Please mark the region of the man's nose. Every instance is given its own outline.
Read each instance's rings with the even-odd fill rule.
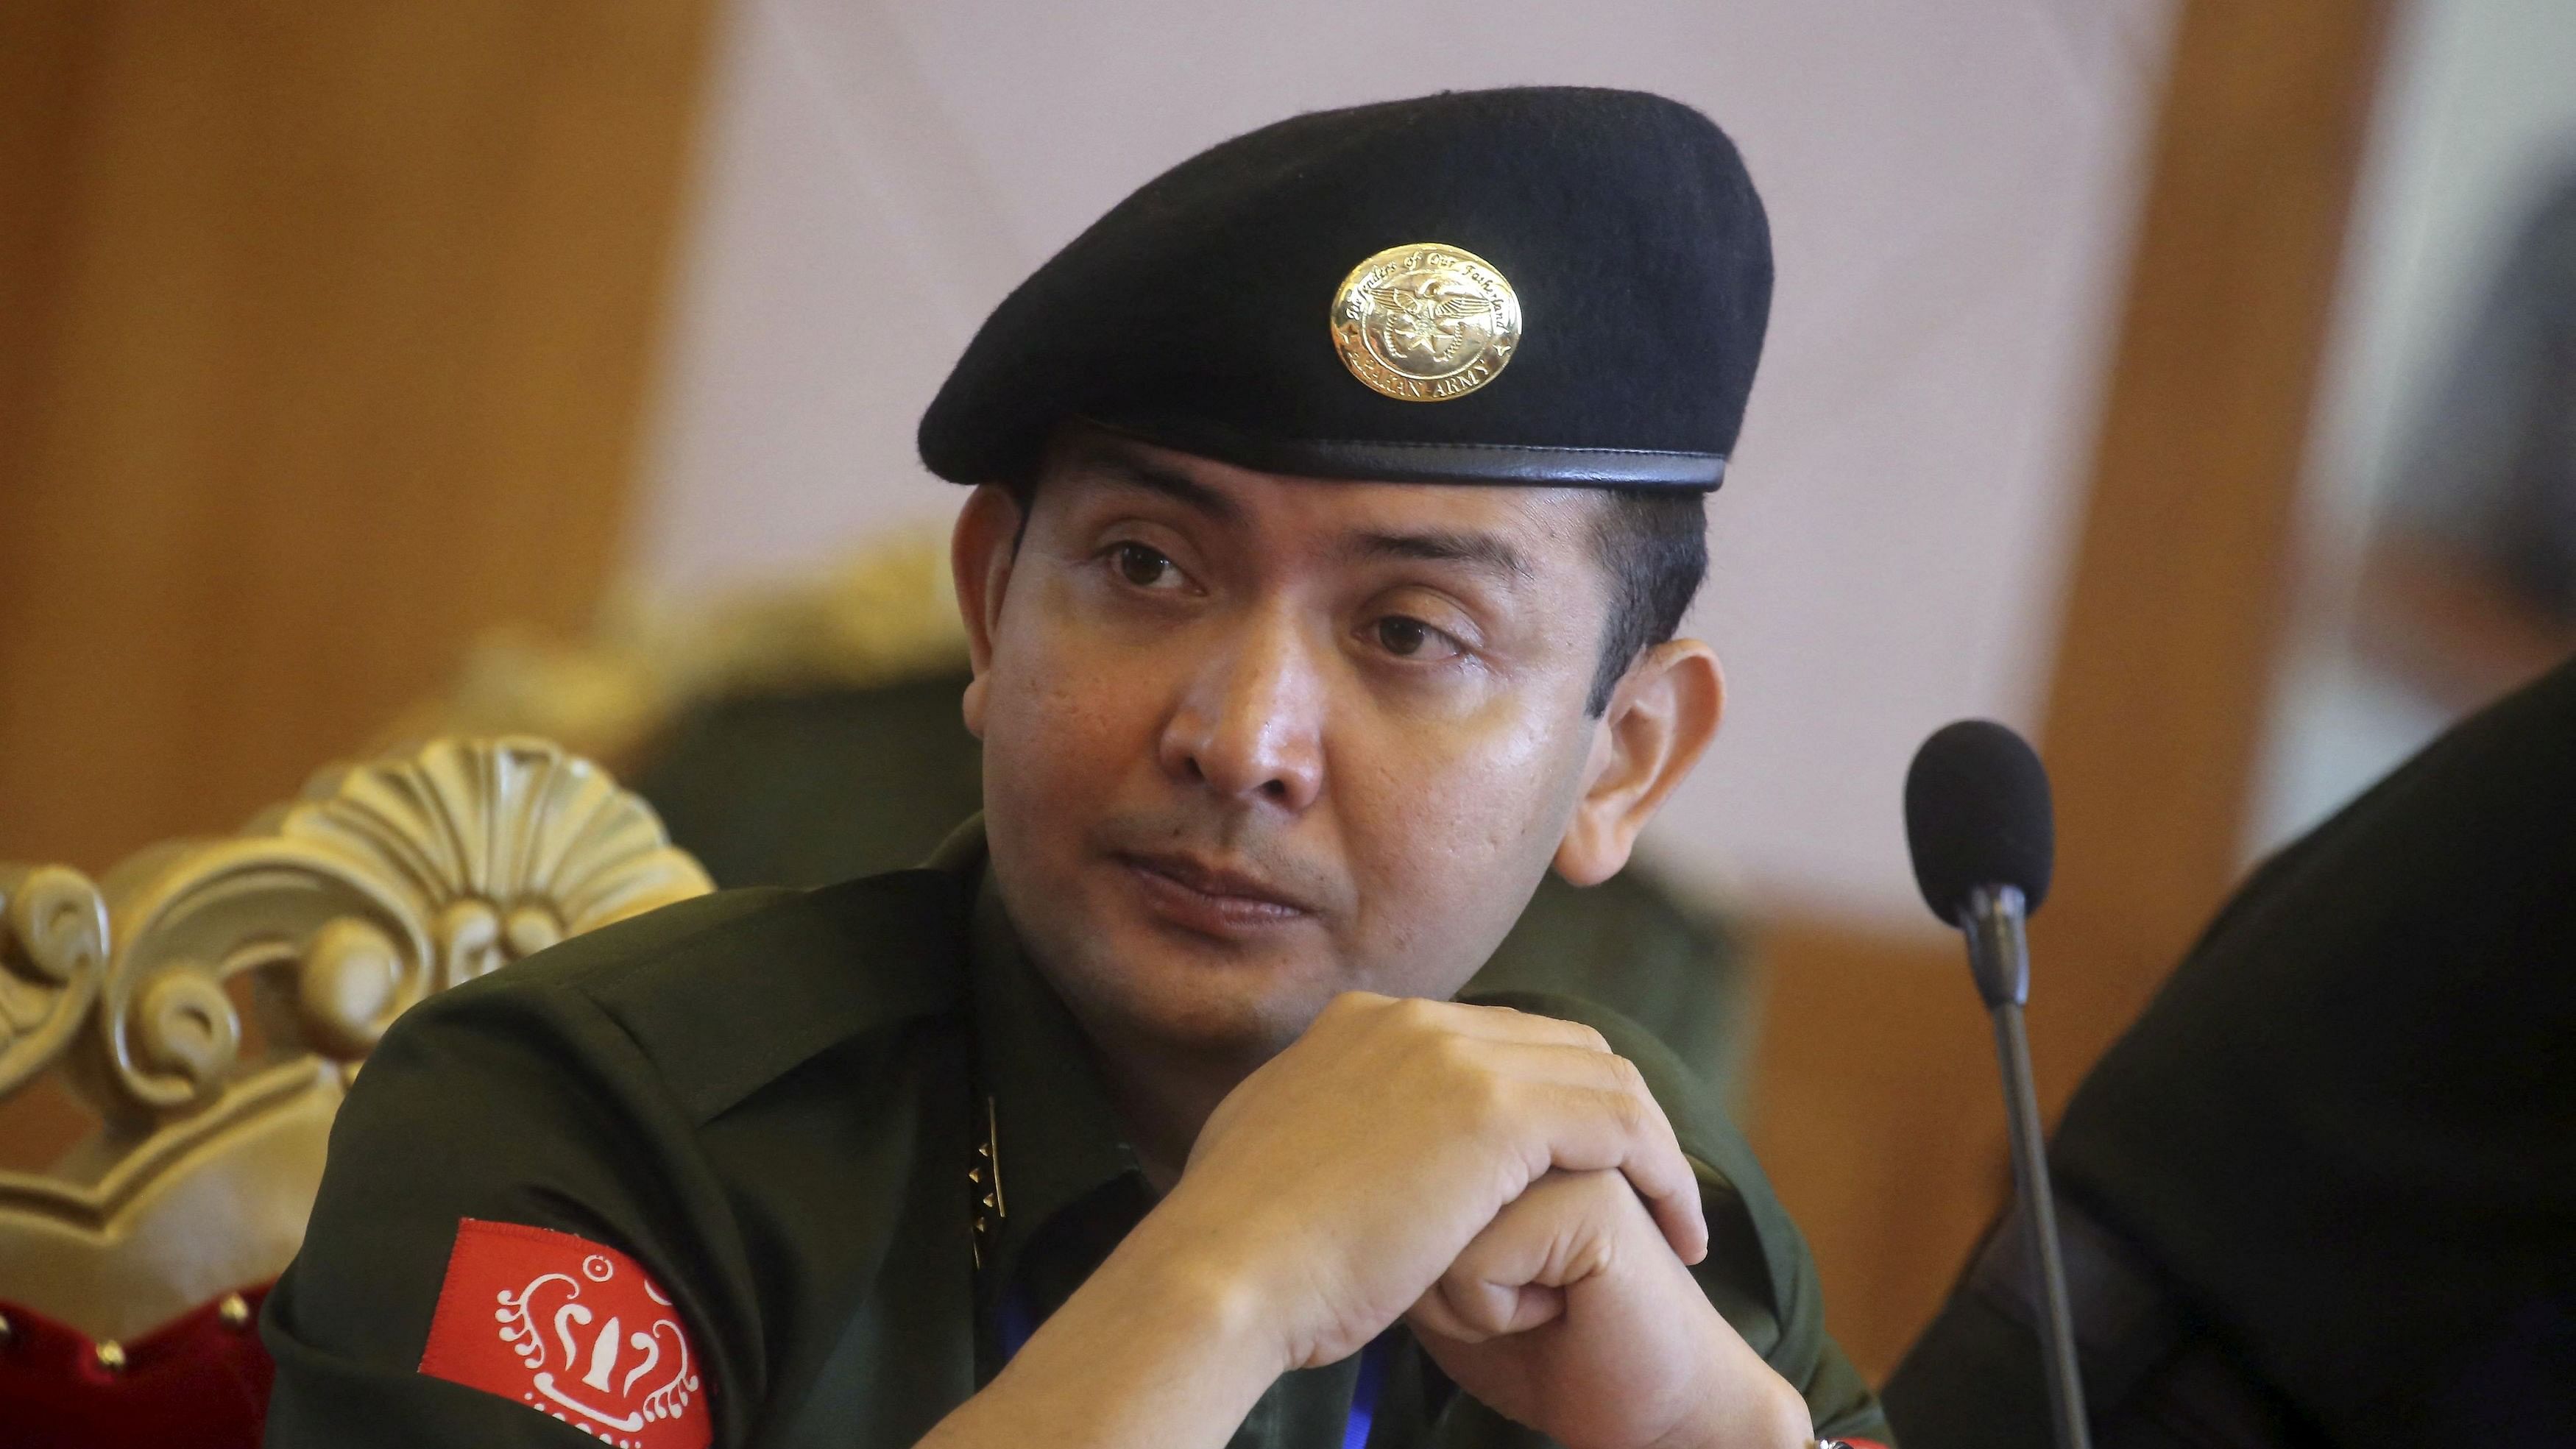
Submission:
[[[1176,779],[1206,786],[1231,799],[1266,802],[1293,812],[1307,809],[1320,793],[1323,771],[1322,719],[1326,703],[1324,672],[1291,620],[1268,617],[1246,627],[1225,651],[1209,659],[1192,681],[1164,730],[1160,745],[1160,763]]]

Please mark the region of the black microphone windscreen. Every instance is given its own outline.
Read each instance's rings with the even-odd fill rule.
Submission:
[[[2053,819],[2047,774],[2033,749],[2010,728],[1988,720],[1961,720],[1937,730],[1918,750],[1907,775],[1904,804],[1907,835],[1914,873],[1926,903],[1943,922],[1956,927],[1971,892],[1977,887],[2009,885],[2020,889],[2027,910],[2036,911],[2048,891],[2053,860]]]

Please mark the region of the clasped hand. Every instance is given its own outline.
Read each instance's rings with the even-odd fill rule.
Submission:
[[[1799,1444],[1808,1438],[1803,1401],[1719,1317],[1686,1271],[1709,1247],[1697,1183],[1665,1115],[1634,1068],[1589,1027],[1510,1010],[1352,993],[1338,998],[1295,1044],[1253,1073],[1215,1110],[1198,1138],[1180,1182],[1155,1213],[1169,1237],[1218,1263],[1257,1303],[1284,1369],[1345,1358],[1401,1316],[1449,1376],[1482,1402],[1577,1449]]]

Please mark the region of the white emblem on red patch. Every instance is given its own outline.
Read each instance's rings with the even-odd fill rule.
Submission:
[[[424,1373],[521,1402],[623,1449],[703,1449],[713,1437],[696,1355],[670,1299],[633,1259],[613,1249],[561,1232],[524,1225],[462,1219],[418,1369]]]

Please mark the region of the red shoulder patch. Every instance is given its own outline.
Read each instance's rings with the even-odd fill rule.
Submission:
[[[623,1449],[703,1449],[713,1437],[697,1355],[670,1297],[626,1253],[568,1234],[526,1225],[461,1219],[419,1371],[525,1404]]]

